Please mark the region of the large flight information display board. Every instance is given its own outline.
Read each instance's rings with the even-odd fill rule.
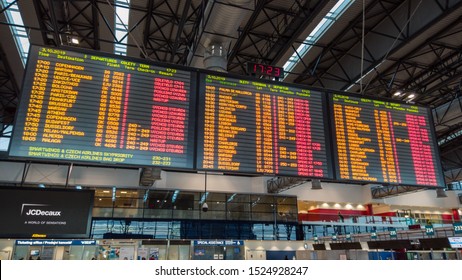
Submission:
[[[272,174],[326,178],[332,178],[331,165],[326,138],[325,105],[325,96],[319,92],[278,83],[273,83],[215,75],[201,74],[199,83],[202,94],[199,98],[198,135],[197,169],[256,174]]]
[[[375,182],[403,185],[434,186],[444,186],[444,180],[441,169],[429,110],[426,108],[410,105],[339,94],[331,94],[331,107],[333,114],[333,127],[335,139],[334,144],[334,153],[337,179],[344,180]]]
[[[195,92],[191,92],[195,87],[196,75],[190,71],[153,65],[145,62],[116,57],[33,46],[30,51],[21,100],[16,119],[15,129],[10,148],[10,156],[71,161],[85,161],[116,164],[140,165],[179,168],[194,168],[194,158]]]

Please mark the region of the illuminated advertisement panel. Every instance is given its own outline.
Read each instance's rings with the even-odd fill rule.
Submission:
[[[82,190],[47,189],[29,188],[12,188],[0,187],[0,210],[2,214],[0,217],[0,223],[2,226],[0,232],[0,237],[22,237],[53,238],[88,238],[90,233],[94,191]]]

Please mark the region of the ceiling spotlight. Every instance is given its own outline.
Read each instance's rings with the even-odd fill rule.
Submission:
[[[396,91],[393,96],[399,96],[403,93],[401,91]]]
[[[78,38],[74,37],[71,38],[71,43],[77,45],[79,44],[79,42]]]
[[[413,94],[411,94],[408,96],[406,97],[409,99],[413,99],[415,96],[415,94],[411,93]]]
[[[47,187],[43,184],[38,184],[38,187],[40,188],[44,188]]]

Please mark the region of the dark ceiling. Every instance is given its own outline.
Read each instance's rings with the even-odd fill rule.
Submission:
[[[462,138],[458,136],[462,130],[462,104],[461,95],[462,73],[462,1],[438,0],[363,0],[353,2],[347,10],[318,41],[308,43],[311,48],[301,61],[286,77],[285,81],[336,90],[345,90],[366,95],[408,101],[411,93],[415,95],[411,103],[432,107],[447,182],[462,180]],[[218,42],[228,50],[227,71],[246,75],[245,63],[250,61],[282,66],[294,52],[337,1],[327,0],[221,0],[217,1],[185,0],[131,0],[127,41],[127,55],[146,59],[202,68],[205,48]],[[31,44],[57,46],[70,45],[69,36],[80,38],[78,47],[113,53],[115,37],[115,7],[126,1],[98,0],[82,1],[48,0],[13,1],[18,4]],[[12,122],[18,99],[23,71],[4,13],[8,6],[0,7],[0,123],[8,124]],[[402,96],[394,96],[395,91],[402,91]]]

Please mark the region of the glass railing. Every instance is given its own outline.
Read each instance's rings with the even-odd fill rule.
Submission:
[[[155,220],[155,219],[192,220],[212,220],[235,221],[253,221],[273,223],[275,221],[278,223],[297,223],[298,219],[297,214],[297,201],[295,196],[287,196],[264,194],[252,194],[218,193],[210,192],[207,197],[208,211],[203,211],[202,204],[206,201],[200,201],[204,194],[200,192],[182,191],[151,191],[145,194],[130,191],[118,190],[115,197],[111,196],[112,190],[99,190],[95,199],[92,217],[97,219],[106,218],[115,218],[113,219],[133,218]],[[125,195],[128,197],[121,197]]]
[[[421,217],[408,217],[386,216],[358,215],[346,215],[342,214],[343,220],[337,215],[330,213],[305,213],[303,214],[299,214],[299,221],[306,223],[313,223],[315,224],[319,222],[335,223],[352,224],[372,224],[383,227],[383,226],[398,225],[405,225],[405,226],[417,224],[423,225],[427,224],[431,224],[435,226],[450,224],[457,222],[453,217],[445,219],[441,217],[437,218],[433,217],[429,218]]]
[[[410,234],[414,234],[426,236],[425,227],[431,225],[435,231],[444,236],[449,236],[453,235],[453,229],[452,224],[459,221],[452,219],[431,219],[407,217],[377,216],[367,216],[363,215],[347,216],[342,214],[343,220],[338,215],[330,214],[314,213],[316,214],[299,214],[299,221],[302,225],[302,231],[305,240],[320,238],[325,238],[329,239],[336,238],[345,239],[345,235],[354,235],[363,236],[369,239],[374,234],[380,235],[386,237],[392,236],[390,232],[395,232],[405,238]]]
[[[252,240],[297,240],[297,224],[284,224],[280,223],[276,224],[268,223],[233,221],[203,220],[163,220],[141,221],[126,219],[99,219],[93,220],[92,225],[91,237],[96,239],[103,238],[112,238],[127,239],[131,238],[140,239],[223,239]]]

